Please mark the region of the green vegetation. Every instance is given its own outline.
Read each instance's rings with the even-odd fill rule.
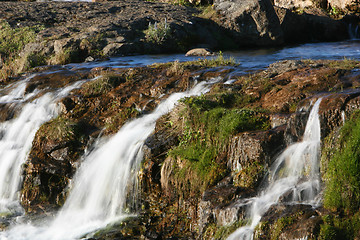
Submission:
[[[223,53],[219,52],[216,57],[206,57],[198,59],[198,60],[183,62],[176,61],[167,63],[157,63],[150,65],[155,68],[162,67],[166,67],[169,69],[168,72],[170,74],[175,74],[179,73],[181,74],[185,69],[189,69],[195,66],[198,67],[208,67],[231,66],[237,66],[238,64],[233,57],[224,57]]]
[[[129,108],[122,109],[118,114],[117,114],[110,117],[107,122],[105,126],[106,130],[106,133],[115,133],[121,128],[125,121],[137,117],[140,113],[138,110],[133,107]]]
[[[225,94],[217,94],[204,96],[185,98],[182,101],[185,106],[179,117],[181,118],[183,136],[181,136],[179,145],[170,151],[169,155],[175,158],[180,158],[183,163],[186,167],[177,169],[177,180],[189,178],[190,171],[198,177],[198,181],[191,181],[191,189],[205,190],[203,189],[214,184],[225,176],[227,169],[223,154],[229,141],[230,136],[239,132],[263,129],[269,129],[269,119],[261,113],[248,109],[241,108],[241,104],[246,104],[246,98],[243,95]],[[245,101],[241,102],[241,97]]]
[[[4,58],[8,58],[16,55],[23,49],[25,45],[31,42],[35,42],[36,34],[44,28],[41,26],[25,27],[13,28],[4,20],[0,20],[0,53]]]
[[[343,60],[334,60],[329,62],[328,66],[332,68],[343,69],[353,69],[360,66],[360,61],[351,59],[345,57]]]
[[[359,238],[360,222],[360,217],[359,213],[357,213],[353,216],[348,218],[341,218],[328,215],[323,216],[323,223],[320,228],[320,232],[318,238],[316,239],[321,240],[338,240],[357,239],[358,236]]]
[[[60,142],[65,141],[69,141],[76,140],[80,134],[81,130],[77,123],[74,122],[69,119],[60,116],[42,125],[39,131],[37,132],[41,132],[43,136],[47,138],[51,141],[52,140]]]
[[[247,223],[244,221],[237,221],[229,225],[223,226],[218,226],[215,224],[214,223],[209,225],[206,229],[205,233],[202,235],[202,239],[210,239],[223,240],[227,239],[227,237],[237,229],[245,225]]]
[[[200,59],[193,61],[185,62],[184,65],[187,66],[195,65],[204,67],[208,67],[227,66],[234,66],[238,65],[233,57],[225,58],[222,52],[219,52],[217,56],[215,57],[206,58]]]
[[[44,63],[43,59],[37,54],[30,54],[29,56],[25,56],[26,59],[22,59],[22,61],[19,61],[19,54],[26,44],[36,41],[36,34],[43,29],[43,26],[21,27],[16,28],[12,28],[5,20],[0,20],[0,67],[2,61],[2,66],[0,70],[0,78],[5,79],[11,76],[36,65],[40,65]]]
[[[147,28],[144,32],[146,41],[154,43],[161,44],[168,38],[169,38],[171,31],[171,29],[165,18],[165,21],[163,22],[158,23],[156,22],[153,24],[149,23],[148,30]]]
[[[50,63],[53,64],[58,64],[62,65],[67,64],[73,62],[79,62],[83,59],[80,59],[80,50],[76,48],[70,47],[68,48],[66,48],[54,55],[52,57],[50,60]]]
[[[279,239],[280,235],[284,229],[294,223],[295,221],[294,217],[290,216],[288,217],[279,218],[275,224],[274,225],[271,232],[271,240],[275,240]]]
[[[123,82],[127,80],[126,79],[122,74],[106,73],[102,73],[104,74],[97,79],[92,81],[90,81],[83,85],[82,89],[84,96],[97,96],[106,93]]]
[[[359,112],[356,112],[349,121],[348,120],[342,128],[340,133],[339,146],[334,152],[328,162],[324,177],[326,186],[324,197],[324,207],[335,210],[343,210],[348,213],[356,211],[360,208],[360,129]]]

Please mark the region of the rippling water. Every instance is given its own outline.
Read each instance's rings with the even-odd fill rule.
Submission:
[[[346,58],[351,59],[360,59],[360,40],[348,40],[350,41],[323,43],[315,43],[298,45],[281,48],[245,49],[241,51],[231,52],[225,52],[224,55],[234,57],[237,62],[240,63],[239,70],[246,71],[261,69],[274,62],[289,59],[295,60],[310,59],[342,59]],[[177,60],[182,61],[189,61],[198,59],[202,57],[187,57],[183,54],[173,54],[171,55],[144,55],[134,56],[118,57],[112,58],[107,61],[99,62],[94,62],[79,64],[70,64],[69,67],[84,67],[88,68],[95,67],[132,67],[149,65],[155,63],[163,63]]]

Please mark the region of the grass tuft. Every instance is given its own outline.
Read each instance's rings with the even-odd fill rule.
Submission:
[[[329,209],[338,210],[344,210],[349,213],[356,211],[360,208],[360,148],[359,150],[360,142],[360,123],[359,116],[360,112],[356,112],[350,120],[345,123],[341,130],[339,142],[340,147],[335,150],[331,158],[328,162],[327,168],[324,176],[326,185],[324,197],[324,206]]]

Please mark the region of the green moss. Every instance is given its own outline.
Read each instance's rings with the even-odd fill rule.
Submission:
[[[324,197],[324,206],[329,209],[339,209],[344,210],[347,212],[352,212],[357,211],[360,207],[360,147],[359,149],[360,141],[360,123],[359,112],[356,112],[350,120],[345,123],[340,132],[339,144],[339,148],[336,149],[329,160],[324,176],[326,185]]]
[[[343,69],[353,69],[360,66],[360,61],[346,58],[342,59],[344,60],[338,60],[330,61],[328,64],[328,66],[332,68]]]
[[[122,109],[118,114],[111,116],[111,117],[107,122],[105,126],[107,134],[108,133],[114,133],[118,131],[127,120],[136,117],[141,113],[133,107],[130,108]]]
[[[66,48],[51,57],[50,62],[52,64],[58,64],[62,65],[74,62],[80,62],[84,59],[81,59],[81,56],[80,49],[71,47],[67,48]]]
[[[27,44],[31,42],[35,42],[36,38],[36,34],[44,27],[38,25],[30,27],[25,27],[13,28],[4,20],[0,20],[0,53],[5,59],[9,57],[17,55],[24,47]]]
[[[180,115],[183,123],[182,130],[183,134],[180,138],[179,145],[173,148],[168,154],[174,158],[180,158],[187,167],[178,168],[177,177],[180,182],[182,178],[185,181],[190,178],[190,169],[196,176],[197,180],[190,181],[191,189],[203,190],[207,187],[213,185],[225,176],[227,172],[226,162],[223,155],[226,149],[230,136],[243,131],[247,131],[265,129],[269,129],[269,118],[260,113],[249,109],[235,108],[230,109],[225,107],[235,106],[233,100],[222,94],[216,94],[211,96],[204,96],[186,98],[181,101],[186,105]]]
[[[69,119],[60,116],[42,125],[38,132],[41,132],[41,135],[46,137],[49,140],[55,140],[60,142],[63,141],[69,141],[77,139],[81,130],[77,123],[76,123]]]
[[[185,62],[184,65],[187,66],[191,65],[195,65],[203,67],[209,67],[228,66],[234,66],[238,65],[238,64],[233,57],[224,57],[223,53],[221,52],[220,51],[216,57],[213,57],[200,59],[193,61]]]
[[[0,20],[0,59],[3,63],[0,72],[0,79],[6,79],[9,77],[19,73],[20,72],[39,65],[43,65],[44,62],[40,54],[31,54],[27,56],[23,59],[19,57],[20,52],[23,50],[26,44],[36,41],[36,34],[43,29],[43,26],[35,25],[37,26],[12,28],[5,20]]]
[[[126,79],[123,75],[119,74],[109,73],[105,73],[97,79],[92,81],[90,81],[83,85],[82,90],[84,96],[95,96],[103,94],[108,92],[112,89],[117,86],[121,83],[126,81]]]
[[[245,225],[247,223],[244,221],[237,221],[233,223],[228,225],[222,226],[218,226],[215,224],[210,224],[206,229],[203,235],[202,234],[202,239],[206,239],[223,240],[227,239],[228,236],[236,230],[241,227]]]
[[[360,223],[359,213],[357,213],[350,217],[344,217],[342,218],[338,216],[327,215],[323,216],[323,223],[320,228],[320,233],[317,239],[322,240],[345,240],[356,239],[359,237]]]
[[[291,216],[287,217],[279,218],[275,224],[274,225],[271,232],[271,240],[275,240],[279,239],[280,236],[283,230],[287,227],[294,223],[295,221],[294,217]]]

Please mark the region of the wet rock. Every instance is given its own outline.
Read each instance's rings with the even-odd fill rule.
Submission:
[[[255,231],[254,235],[254,239],[309,239],[316,238],[318,235],[320,230],[320,226],[323,222],[318,210],[314,208],[310,205],[300,204],[276,204],[270,208],[266,214],[262,217],[261,222]]]
[[[228,153],[228,161],[227,163],[228,167],[235,176],[234,182],[237,186],[246,187],[253,187],[259,184],[268,168],[271,164],[274,157],[285,147],[284,136],[285,127],[279,127],[268,131],[260,132],[254,132],[242,133],[232,138],[230,141]]]
[[[16,114],[18,109],[16,109],[14,104],[8,103],[0,103],[0,122],[3,122],[12,119]]]
[[[243,220],[245,216],[246,205],[238,204],[235,200],[238,198],[243,198],[249,196],[249,192],[244,189],[239,188],[232,185],[231,178],[227,177],[216,186],[207,190],[203,193],[202,198],[198,205],[198,227],[201,234],[209,224],[214,223],[221,226],[228,225],[240,220]]]
[[[211,56],[213,54],[211,50],[204,48],[197,48],[190,50],[184,55],[187,56]]]
[[[246,45],[255,45],[259,46],[270,45],[278,45],[283,43],[283,33],[280,27],[280,22],[270,1],[271,0],[265,0],[261,1],[255,0],[238,1],[216,0],[214,3],[214,9],[218,11],[222,16],[223,26],[234,31],[234,37],[239,44]]]
[[[275,128],[283,125],[286,124],[290,116],[291,115],[285,114],[274,114],[270,116],[271,128]]]

